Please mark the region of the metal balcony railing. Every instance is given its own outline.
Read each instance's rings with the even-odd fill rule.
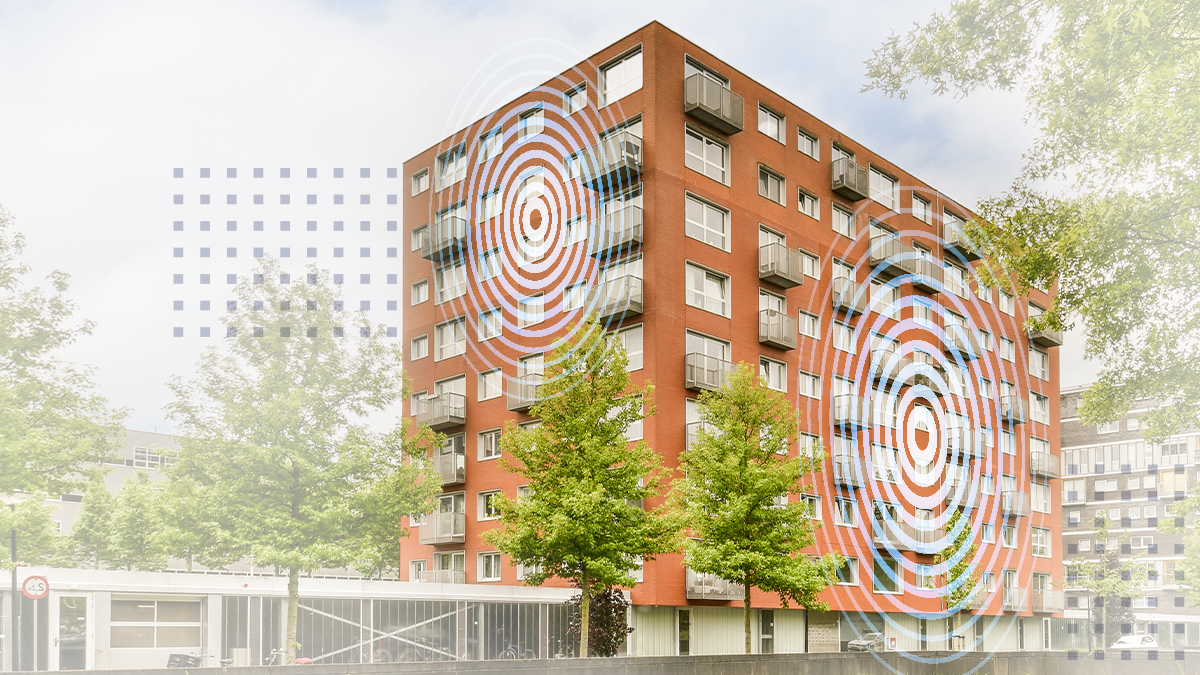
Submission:
[[[901,275],[914,273],[916,269],[915,251],[912,246],[904,243],[895,235],[887,234],[873,237],[870,242],[869,263],[881,278],[889,279]]]
[[[1033,452],[1030,456],[1030,476],[1054,479],[1060,478],[1060,457],[1044,452]]]
[[[1064,591],[1051,589],[1034,589],[1032,592],[1032,611],[1036,613],[1056,613],[1065,611],[1065,596]]]
[[[841,311],[851,316],[862,314],[866,311],[869,305],[869,295],[861,290],[860,284],[845,277],[839,277],[832,280],[831,285],[831,306],[834,311]]]
[[[463,218],[452,216],[444,216],[429,226],[427,234],[421,241],[421,258],[441,261],[458,260],[465,260],[466,254],[468,230],[467,221]]]
[[[867,428],[869,424],[868,415],[864,411],[864,402],[862,398],[853,394],[843,394],[834,397],[833,404],[833,423],[835,427],[848,431],[854,429]]]
[[[803,281],[803,257],[799,251],[790,249],[784,244],[777,242],[772,242],[759,247],[758,260],[758,274],[760,279],[784,288],[790,288],[801,285]]]
[[[940,360],[936,359],[931,355],[918,351],[913,351],[911,357],[913,362],[916,367],[912,370],[913,374],[913,384],[926,386],[938,393],[942,389],[945,378],[945,370]]]
[[[416,581],[426,583],[447,583],[462,584],[466,583],[465,570],[423,570],[418,573]]]
[[[831,164],[831,182],[833,192],[852,201],[859,201],[869,197],[869,173],[866,167],[860,166],[851,160],[845,157],[834,160]]]
[[[957,456],[965,460],[976,459],[983,459],[985,455],[983,448],[979,442],[980,436],[974,429],[969,426],[956,425],[948,427],[944,430],[947,453]]]
[[[726,134],[734,134],[743,130],[743,98],[733,92],[727,87],[698,72],[684,79],[684,112]]]
[[[912,551],[923,554],[934,554],[936,545],[944,537],[942,528],[928,529],[919,529],[913,525],[888,518],[872,518],[868,520],[873,545],[877,548],[888,548],[889,545],[897,551]]]
[[[1001,422],[1008,424],[1024,424],[1028,419],[1026,406],[1026,402],[1023,398],[1016,396],[1010,395],[1008,396],[1002,396],[999,401]]]
[[[435,396],[424,399],[422,409],[415,416],[415,421],[419,424],[425,424],[435,431],[440,431],[464,425],[466,421],[466,399],[464,395],[455,393],[446,392]]]
[[[643,244],[643,212],[640,206],[629,205],[603,215],[593,221],[590,230],[594,234],[589,247],[591,256],[603,257]]]
[[[643,282],[640,277],[625,275],[619,277],[605,281],[591,291],[586,306],[589,311],[597,313],[601,321],[616,320],[643,313]]]
[[[966,236],[959,225],[946,223],[943,229],[943,246],[945,249],[957,252],[967,260],[972,261],[980,259],[980,254],[979,250]]]
[[[448,513],[435,513],[427,515],[425,523],[419,526],[419,543],[423,545],[433,545],[465,542],[465,530],[466,518],[465,513]]]
[[[627,130],[622,130],[605,137],[585,153],[584,174],[583,183],[589,188],[610,192],[621,186],[637,180],[640,176],[642,168],[642,139]]]
[[[946,353],[953,355],[957,353],[965,360],[973,360],[981,357],[984,351],[978,331],[956,324],[945,327],[945,341],[942,347]]]
[[[735,364],[710,356],[699,353],[690,353],[685,356],[685,388],[695,390],[717,390],[724,384],[729,373],[735,368]]]
[[[1006,517],[1025,517],[1029,516],[1030,510],[1030,498],[1028,493],[1017,491],[1006,491],[1001,493],[1001,508],[1002,514]]]
[[[758,334],[760,343],[775,347],[784,350],[796,349],[798,334],[798,319],[785,313],[770,309],[759,310]]]
[[[990,603],[992,597],[994,593],[981,588],[968,600],[968,609],[977,611],[986,609]]]
[[[891,383],[900,378],[903,370],[914,363],[912,357],[907,355],[897,355],[895,350],[879,348],[871,350],[870,371],[873,382]]]
[[[743,600],[745,596],[745,588],[740,584],[726,580],[711,574],[696,572],[690,568],[686,568],[685,576],[686,584],[686,598],[690,600],[716,600],[720,601]]]
[[[866,472],[865,465],[862,458],[856,457],[834,456],[833,461],[833,479],[835,487],[860,488],[864,487]]]
[[[1003,607],[1003,611],[1010,612],[1020,612],[1028,610],[1028,589],[1018,586],[1002,587]]]
[[[959,508],[978,508],[981,500],[981,493],[978,485],[969,481],[955,480],[948,482],[944,502],[948,506]]]
[[[1029,339],[1033,343],[1046,348],[1053,347],[1060,347],[1063,343],[1063,331],[1048,330],[1037,330],[1029,332]]]
[[[915,288],[928,293],[939,293],[942,280],[942,269],[936,260],[919,257],[914,260],[912,283]]]
[[[456,452],[444,453],[439,448],[434,450],[432,462],[434,468],[441,477],[443,485],[458,484],[465,482],[465,455]]]
[[[525,412],[538,400],[540,388],[544,377],[539,374],[528,374],[508,381],[506,386],[507,392],[507,407],[509,411]]]

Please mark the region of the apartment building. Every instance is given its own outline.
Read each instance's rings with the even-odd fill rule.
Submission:
[[[499,466],[502,425],[538,423],[529,414],[551,345],[587,313],[596,313],[626,344],[633,381],[652,381],[657,413],[632,430],[675,467],[699,423],[698,393],[719,387],[734,363],[747,362],[798,405],[803,432],[790,451],[794,457],[819,441],[828,456],[809,493],[788,497],[810,501],[818,529],[812,554],[840,551],[849,561],[823,597],[831,612],[781,609],[775,597],[754,591],[756,651],[837,651],[863,631],[883,631],[892,650],[1051,648],[1051,617],[1062,614],[1060,520],[1057,332],[1026,333],[1023,322],[1052,301],[1046,292],[1020,297],[978,283],[979,252],[962,233],[971,210],[655,21],[406,161],[404,167],[405,364],[416,390],[407,413],[449,439],[433,458],[445,485],[436,512],[415,519],[401,552],[401,579],[417,582],[519,587],[523,572],[480,538],[497,523],[492,494],[519,495],[524,481]],[[645,562],[632,598],[630,655],[740,653],[742,588],[687,569],[681,553]],[[950,509],[964,509],[978,548],[979,588],[963,611],[947,611],[933,564],[950,539],[943,528]]]
[[[1169,506],[1194,491],[1197,478],[1195,465],[1200,447],[1200,430],[1190,428],[1159,443],[1145,442],[1140,420],[1151,404],[1144,400],[1120,420],[1100,426],[1082,423],[1077,412],[1086,387],[1066,389],[1061,395],[1062,516],[1066,602],[1062,633],[1073,639],[1073,648],[1106,647],[1116,641],[1121,635],[1096,636],[1088,618],[1095,599],[1086,587],[1084,573],[1071,563],[1098,559],[1100,555],[1118,546],[1123,559],[1132,560],[1132,568],[1144,568],[1144,584],[1133,596],[1119,600],[1133,611],[1135,621],[1127,627],[1131,634],[1153,635],[1161,648],[1200,647],[1200,609],[1186,606],[1182,569],[1177,569],[1183,559],[1183,535],[1159,532],[1159,524],[1172,517]],[[1097,518],[1107,520],[1107,536],[1097,536]]]

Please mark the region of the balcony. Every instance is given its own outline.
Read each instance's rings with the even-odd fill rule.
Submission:
[[[720,601],[745,600],[745,590],[742,585],[721,578],[711,574],[696,572],[690,568],[686,568],[685,576],[686,582],[686,600],[711,600]]]
[[[743,98],[724,86],[703,74],[697,73],[685,79],[684,85],[684,112],[726,134],[734,134],[743,130]]]
[[[833,192],[851,201],[859,201],[869,197],[869,173],[867,168],[858,165],[850,159],[842,157],[831,162],[831,179]]]
[[[852,394],[843,394],[834,397],[833,408],[834,426],[847,432],[856,429],[868,428],[870,420],[865,420],[866,414],[862,411],[866,405],[860,396]]]
[[[877,518],[868,519],[873,546],[877,548],[885,549],[889,546],[898,551],[911,551],[923,554],[931,554],[936,553],[935,548],[944,535],[942,529],[922,530],[913,525],[886,518],[881,520]]]
[[[831,305],[834,311],[841,311],[850,316],[863,314],[867,310],[869,303],[869,297],[867,293],[862,291],[858,283],[847,278],[841,277],[831,280]]]
[[[945,341],[943,347],[944,351],[952,356],[958,354],[965,360],[973,360],[981,357],[984,352],[979,333],[960,325],[950,325],[945,328]]]
[[[452,216],[446,216],[430,225],[428,234],[421,240],[421,257],[425,259],[433,259],[438,261],[465,260],[467,244],[467,221],[463,218]]]
[[[1042,452],[1034,452],[1030,454],[1030,475],[1035,477],[1054,479],[1060,478],[1060,457],[1051,454]]]
[[[1063,335],[1062,331],[1050,330],[1035,330],[1029,332],[1029,338],[1031,342],[1045,348],[1054,347],[1060,347],[1063,343]]]
[[[642,167],[642,139],[628,131],[623,130],[608,135],[586,152],[583,183],[589,188],[606,192],[615,192],[618,187],[639,179]]]
[[[1010,395],[1011,396],[1002,396],[999,401],[1000,407],[1000,419],[1002,423],[1013,425],[1018,424],[1024,424],[1027,420],[1026,401],[1022,398]]]
[[[968,609],[978,611],[986,609],[989,605],[994,592],[990,592],[980,586],[975,594],[970,599],[967,604]]]
[[[601,321],[618,321],[630,316],[641,314],[643,310],[643,280],[639,277],[626,275],[607,280],[592,290],[586,304],[588,311],[597,313]]]
[[[465,570],[454,570],[421,570],[418,574],[416,581],[424,583],[447,583],[462,584],[466,583],[465,576]]]
[[[898,355],[894,350],[884,349],[872,349],[871,354],[870,369],[873,382],[892,383],[900,378],[903,370],[914,363],[913,358],[907,355]]]
[[[1021,612],[1025,611],[1029,608],[1028,597],[1028,593],[1026,588],[1015,586],[1005,587],[1001,589],[1003,600],[1003,611],[1010,612]]]
[[[465,482],[465,454],[454,452],[442,452],[440,448],[434,450],[434,455],[432,461],[434,469],[441,475],[442,485],[460,484]]]
[[[537,402],[543,378],[541,374],[529,374],[508,381],[506,386],[507,392],[507,407],[509,411],[520,412],[527,412],[532,405]]]
[[[945,382],[945,370],[940,360],[936,359],[931,355],[918,351],[914,351],[911,356],[912,362],[916,366],[913,370],[913,384],[919,386],[925,386],[937,392],[942,388],[941,382]]]
[[[863,460],[858,457],[835,456],[833,460],[833,481],[835,486],[849,488],[863,488],[866,472]]]
[[[890,234],[873,237],[870,242],[869,264],[874,268],[880,278],[889,279],[902,275],[915,273],[916,267],[915,251],[911,246],[903,243],[897,236]]]
[[[957,253],[968,261],[980,260],[980,253],[978,248],[971,243],[962,230],[961,226],[947,222],[944,227],[943,234],[943,247],[947,250]]]
[[[980,507],[981,494],[979,486],[970,481],[950,481],[947,486],[946,495],[943,502],[948,506],[959,508],[970,508],[972,509]]]
[[[1065,611],[1065,596],[1063,590],[1043,589],[1034,589],[1032,592],[1032,611],[1036,613],[1058,613]]]
[[[1001,508],[1002,514],[1006,517],[1028,517],[1030,513],[1030,499],[1028,493],[1017,491],[1006,491],[1000,494],[1001,500]]]
[[[770,309],[759,310],[758,335],[759,342],[782,350],[796,349],[798,334],[798,322],[796,318],[785,313]]]
[[[948,426],[944,431],[946,442],[945,446],[948,453],[966,460],[985,458],[984,451],[979,442],[979,438],[974,430],[968,426]]]
[[[465,415],[466,400],[464,395],[455,393],[447,392],[425,399],[423,409],[414,416],[417,424],[425,424],[435,431],[441,431],[464,425],[466,420]]]
[[[913,288],[929,293],[936,293],[940,292],[942,277],[942,269],[934,259],[923,257],[919,257],[914,260],[912,282]]]
[[[454,543],[458,544],[465,543],[465,526],[466,520],[465,513],[446,512],[429,514],[426,517],[425,523],[419,526],[419,544],[427,545],[449,544]]]
[[[714,391],[720,389],[725,382],[728,375],[735,367],[733,363],[699,353],[690,353],[685,356],[685,388],[695,390],[707,390]]]
[[[596,257],[605,257],[616,254],[643,243],[643,213],[641,207],[629,205],[612,212],[607,213],[592,221],[591,228],[594,237],[589,244],[590,255]]]
[[[801,285],[803,281],[803,258],[799,251],[793,250],[781,243],[773,242],[760,247],[758,255],[758,270],[759,279],[783,288],[790,288]]]

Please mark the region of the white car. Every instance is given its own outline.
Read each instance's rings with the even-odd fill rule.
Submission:
[[[1150,635],[1128,635],[1122,637],[1109,648],[1112,649],[1158,649],[1158,645],[1156,639]]]

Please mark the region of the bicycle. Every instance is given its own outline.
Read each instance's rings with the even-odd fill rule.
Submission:
[[[219,664],[223,668],[231,666],[233,662],[232,658],[224,659],[220,659],[211,654],[204,653],[198,654],[192,652],[187,654],[179,653],[174,653],[169,655],[166,668],[199,668],[204,666],[204,659],[215,659]]]
[[[273,649],[267,659],[264,659],[263,665],[268,666],[282,665],[285,659],[286,653],[284,649]]]
[[[536,659],[536,653],[531,649],[525,649],[523,645],[512,643],[507,643],[505,650],[502,651],[499,657],[501,659]]]

